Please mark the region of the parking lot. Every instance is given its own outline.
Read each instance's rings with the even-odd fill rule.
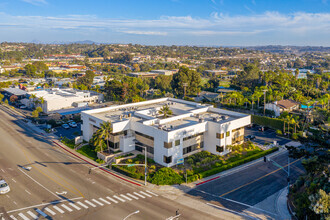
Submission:
[[[275,131],[271,129],[268,129],[264,131],[259,131],[257,126],[252,128],[245,128],[245,137],[249,135],[252,135],[256,137],[255,139],[251,140],[252,141],[263,145],[266,143],[273,143],[273,141],[278,141],[276,142],[280,145],[284,145],[290,142],[291,140],[286,138],[277,136]]]
[[[75,128],[69,127],[71,128],[66,129],[61,126],[59,127],[54,128],[56,129],[55,135],[57,135],[59,137],[68,137],[66,138],[71,139],[75,138],[75,137],[80,135],[81,133],[81,124],[79,123],[77,123],[77,127]],[[77,135],[78,133],[79,135]]]

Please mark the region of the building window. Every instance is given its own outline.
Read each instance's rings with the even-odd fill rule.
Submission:
[[[90,118],[89,117],[89,121],[94,122],[92,123],[96,123],[96,121],[94,119]]]
[[[176,140],[175,142],[175,146],[181,145],[180,144],[180,140]]]
[[[227,131],[226,133],[226,137],[229,137],[230,135],[230,131]]]
[[[166,149],[172,148],[172,142],[167,142],[169,143],[165,142],[164,143],[164,148],[168,148]]]
[[[221,133],[216,133],[216,138],[219,139],[223,139],[224,137],[224,133],[219,134]]]
[[[224,147],[222,146],[220,146],[216,145],[216,151],[221,153],[222,152],[224,151]]]
[[[204,133],[199,133],[191,136],[185,137],[184,136],[183,141],[185,141],[196,137],[204,135],[202,134]]]
[[[153,140],[154,140],[154,138],[148,135],[135,131],[135,134],[139,135],[148,139]]]
[[[195,151],[201,148],[203,148],[203,142],[200,143],[196,144],[195,144],[188,147],[183,148],[183,155],[184,155],[191,152]]]
[[[168,156],[164,156],[164,163],[167,163],[168,164],[172,162],[172,156],[166,157]]]

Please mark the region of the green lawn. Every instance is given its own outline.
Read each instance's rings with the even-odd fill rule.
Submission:
[[[94,151],[95,150],[88,145],[86,145],[82,147],[78,150],[76,151],[83,155],[95,161],[99,158],[97,158],[97,153]]]

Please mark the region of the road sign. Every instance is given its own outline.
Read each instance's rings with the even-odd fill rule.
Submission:
[[[176,165],[177,163],[177,165],[184,164],[184,158],[178,158],[177,161]]]

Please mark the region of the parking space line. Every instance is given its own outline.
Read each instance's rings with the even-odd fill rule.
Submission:
[[[70,205],[74,208],[78,210],[82,209],[81,208],[72,203],[69,203],[69,205]]]
[[[31,195],[31,193],[27,190],[25,190],[27,193]]]
[[[24,220],[31,220],[23,214],[21,213],[17,214]]]
[[[45,211],[46,211],[50,213],[52,215],[56,215],[56,213],[52,211],[52,210],[47,207],[46,206]]]
[[[13,178],[12,181],[16,183],[16,182]]]
[[[18,220],[12,215],[10,215],[10,219],[11,218],[14,220]]]
[[[136,195],[137,195],[142,198],[145,198],[145,196],[138,194],[140,193],[134,192],[132,193]]]
[[[64,211],[58,207],[57,206],[53,206],[54,210],[55,209],[62,214],[64,213]]]
[[[140,193],[149,197],[153,197],[152,196],[142,191],[140,191]]]
[[[102,198],[99,198],[99,200],[107,204],[111,204],[111,203]]]
[[[95,199],[93,199],[91,200],[101,206],[104,206],[104,204],[100,202]]]
[[[74,211],[73,210],[64,204],[61,205],[61,206],[70,212]]]
[[[76,203],[78,204],[84,208],[86,208],[84,209],[90,208],[84,204],[83,203],[79,201],[79,202]]]
[[[106,197],[107,199],[115,203],[119,203],[117,201],[109,197]]]
[[[38,218],[33,212],[29,211],[27,212],[33,219],[37,219]]]
[[[39,209],[35,209],[35,211],[39,213],[41,215],[46,218],[48,215]]]

